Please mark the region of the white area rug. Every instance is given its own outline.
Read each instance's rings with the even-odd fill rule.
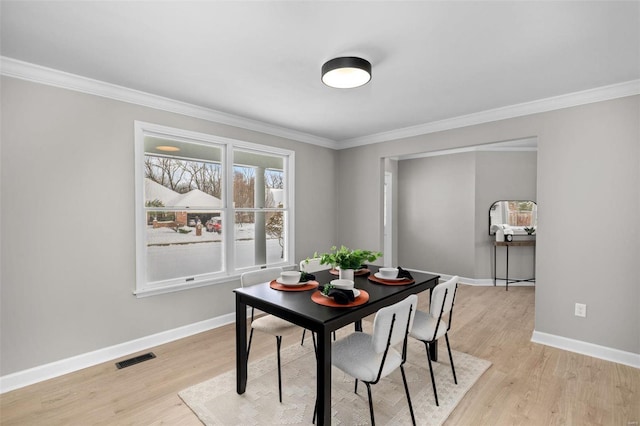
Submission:
[[[305,346],[295,345],[282,349],[283,403],[278,402],[277,367],[274,338],[274,354],[249,364],[247,388],[245,394],[237,395],[235,370],[216,377],[182,391],[178,394],[205,425],[287,425],[312,424],[316,390],[315,369],[315,360],[310,339],[305,341]],[[439,362],[433,364],[440,405],[436,407],[423,343],[410,339],[408,347],[408,359],[405,367],[417,425],[439,425],[443,423],[471,387],[490,366],[490,362],[460,352],[452,351],[458,382],[454,384],[444,340],[439,345]],[[334,367],[332,373],[332,425],[365,425],[370,423],[366,386],[360,382],[357,395],[354,391],[354,379]],[[411,420],[400,369],[371,386],[376,424],[381,425],[411,425]]]

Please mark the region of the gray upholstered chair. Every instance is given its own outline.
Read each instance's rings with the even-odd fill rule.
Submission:
[[[416,339],[422,341],[425,345],[436,405],[439,405],[438,400],[436,386],[432,364],[429,354],[429,347],[441,337],[445,336],[452,371],[455,385],[457,381],[448,335],[451,325],[453,309],[459,276],[455,276],[444,283],[438,285],[432,290],[430,308],[428,313],[420,311],[416,312],[413,326],[410,333],[411,337]]]
[[[400,367],[413,425],[416,424],[405,373],[403,366],[406,360],[406,352],[407,338],[413,322],[418,300],[417,295],[412,295],[393,305],[380,309],[375,316],[372,334],[357,331],[334,343],[332,349],[332,363],[338,368],[356,379],[355,384],[355,392],[357,392],[358,380],[364,382],[367,388],[371,423],[375,425],[374,413],[371,392],[371,386]],[[401,344],[402,346],[399,350],[395,347]]]
[[[251,330],[247,350],[247,363],[248,361],[254,329],[272,335],[276,337],[277,351],[278,378],[279,396],[280,403],[282,401],[282,391],[281,368],[280,351],[282,339],[282,335],[288,330],[296,328],[297,326],[276,316],[270,315],[265,315],[258,318],[254,318],[254,309],[252,306],[251,315]],[[262,283],[269,282],[279,277],[282,271],[281,267],[272,267],[274,268],[261,269],[256,271],[246,272],[241,275],[241,286],[246,287]]]

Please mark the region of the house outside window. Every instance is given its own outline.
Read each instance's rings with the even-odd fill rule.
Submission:
[[[137,267],[135,292],[139,297],[223,282],[235,278],[242,272],[266,266],[286,266],[293,257],[293,204],[290,197],[292,193],[294,153],[291,151],[146,123],[135,122],[136,190],[136,247]]]

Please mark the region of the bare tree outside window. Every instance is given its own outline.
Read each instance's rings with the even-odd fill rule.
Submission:
[[[274,195],[275,190],[280,190],[284,189],[284,181],[283,172],[276,170],[266,170],[265,173],[266,197],[266,207],[274,207],[283,208],[282,200],[276,205],[276,201]],[[285,243],[284,234],[284,217],[282,212],[271,212],[267,214],[266,221],[266,231],[269,236],[278,239],[278,242],[281,248],[281,258],[284,258],[284,247]]]
[[[221,198],[222,180],[222,169],[220,164],[214,163],[181,160],[173,158],[168,158],[149,155],[145,155],[145,176],[157,183],[179,193],[185,193],[193,189],[197,189],[202,191],[217,198]]]

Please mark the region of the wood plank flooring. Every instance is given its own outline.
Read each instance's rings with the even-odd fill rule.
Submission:
[[[491,361],[493,365],[470,391],[448,419],[446,425],[605,425],[638,426],[640,422],[640,370],[530,342],[534,324],[534,287],[511,287],[507,293],[503,287],[476,287],[461,285],[458,291],[450,340],[453,348]],[[5,425],[200,425],[199,421],[177,395],[180,390],[235,368],[235,338],[233,324],[151,349],[158,358],[117,371],[113,361],[0,395],[0,424]],[[256,333],[250,359],[273,356],[275,364],[275,338]],[[283,345],[298,344],[301,334],[297,332],[284,337]],[[442,359],[446,361],[446,352],[441,352]]]

